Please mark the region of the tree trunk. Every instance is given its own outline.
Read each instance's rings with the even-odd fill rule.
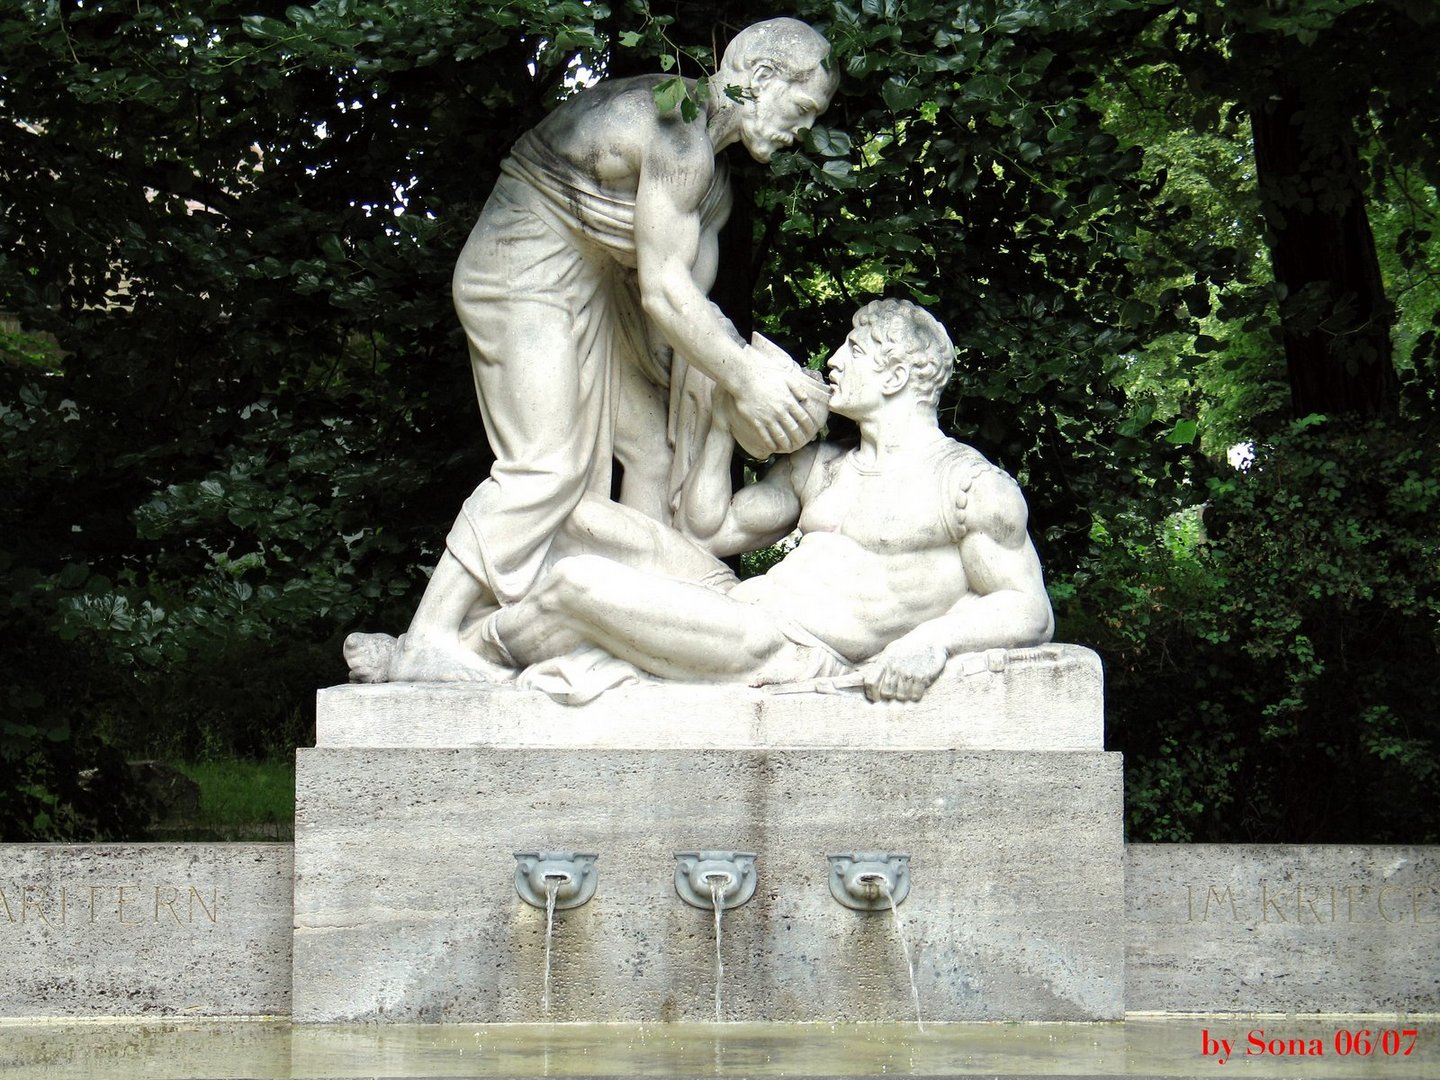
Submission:
[[[1399,395],[1390,334],[1392,308],[1385,297],[1349,113],[1341,114],[1325,94],[1282,77],[1251,111],[1258,184],[1267,221],[1275,279],[1281,288],[1281,323],[1294,411],[1298,417],[1313,413],[1381,415],[1394,413]]]

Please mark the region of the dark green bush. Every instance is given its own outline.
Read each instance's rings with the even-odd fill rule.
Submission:
[[[1105,539],[1098,559],[1071,589],[1061,584],[1062,633],[1094,644],[1107,661],[1109,746],[1127,753],[1127,823],[1132,841],[1435,842],[1440,836],[1440,683],[1440,472],[1434,427],[1406,421],[1340,422],[1310,418],[1256,451],[1249,468],[1212,478],[1203,528],[1186,533],[1174,519],[1158,534]]]

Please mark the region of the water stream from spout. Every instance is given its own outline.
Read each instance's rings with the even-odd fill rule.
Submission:
[[[907,968],[915,1011],[917,1028],[920,1033],[924,1031],[914,967],[902,922],[898,914],[898,908],[892,891],[887,881],[881,879],[877,884],[888,901],[892,915],[894,927],[900,942]]]
[[[723,962],[721,949],[722,937],[722,922],[724,906],[725,880],[711,877],[708,881],[714,912],[715,958],[714,1018],[716,1023],[721,1022],[722,1007]]]
[[[542,1013],[544,1020],[548,1022],[550,1018],[550,996],[552,945],[554,925],[554,916],[558,891],[563,881],[559,879],[546,876],[545,880],[546,896],[546,921],[544,967],[542,994]]]

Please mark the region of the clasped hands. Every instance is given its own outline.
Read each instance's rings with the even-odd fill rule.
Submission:
[[[718,395],[716,409],[740,447],[753,457],[765,458],[777,453],[791,453],[810,442],[828,417],[829,387],[814,373],[798,366],[785,350],[757,332],[744,350],[745,364],[738,371],[729,395]]]

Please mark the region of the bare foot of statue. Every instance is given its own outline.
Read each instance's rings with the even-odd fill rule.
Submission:
[[[391,661],[397,645],[397,639],[391,635],[378,633],[353,633],[346,637],[343,647],[343,655],[350,669],[349,681],[360,683],[379,683],[389,681]]]
[[[412,632],[399,638],[390,660],[388,682],[479,682],[500,683],[512,681],[516,671],[486,659],[465,648],[458,640],[417,635]]]

